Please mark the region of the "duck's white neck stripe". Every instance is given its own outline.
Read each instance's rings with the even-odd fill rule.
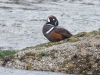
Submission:
[[[50,28],[46,33],[47,34],[51,32],[54,28],[54,27]]]

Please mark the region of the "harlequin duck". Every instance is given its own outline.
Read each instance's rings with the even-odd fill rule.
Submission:
[[[67,30],[58,26],[59,23],[56,17],[52,15],[48,17],[47,20],[46,24],[43,26],[43,30],[42,31],[44,35],[49,41],[53,42],[57,42],[63,40],[72,36],[72,34]]]

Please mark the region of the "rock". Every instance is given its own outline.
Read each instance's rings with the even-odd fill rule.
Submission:
[[[87,33],[78,34],[78,38],[77,36],[74,36],[70,38],[59,42],[53,43],[49,43],[45,45],[45,44],[39,46],[27,48],[23,50],[16,53],[13,58],[9,59],[7,63],[6,62],[6,67],[9,67],[21,69],[33,70],[50,71],[58,72],[71,73],[75,73],[96,74],[100,74],[100,68],[99,70],[100,62],[100,40],[99,29],[97,32],[95,31]],[[2,62],[1,60],[0,62]],[[74,41],[71,41],[72,40]]]

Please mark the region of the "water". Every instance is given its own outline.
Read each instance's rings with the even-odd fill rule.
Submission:
[[[12,69],[8,68],[0,67],[0,75],[83,75],[81,74],[67,74],[54,72],[50,72],[40,71],[30,71],[24,70]]]
[[[15,50],[19,50],[29,46],[33,46],[44,43],[49,42],[43,35],[42,32],[42,28],[45,23],[46,20],[49,15],[55,15],[59,21],[59,25],[62,26],[67,29],[73,34],[77,34],[75,33],[86,31],[86,32],[100,28],[100,1],[98,0],[75,0],[77,1],[73,0],[3,0],[1,1],[0,2],[0,50],[6,50],[10,49]]]

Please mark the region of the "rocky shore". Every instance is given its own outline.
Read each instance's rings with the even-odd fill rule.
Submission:
[[[22,50],[13,52],[11,51],[13,53],[7,55],[7,53],[3,51],[0,51],[0,65],[6,67],[21,69],[28,70],[48,71],[57,72],[67,73],[82,74],[100,74],[100,29],[96,30],[98,31],[86,32],[82,32],[75,35],[70,38],[59,42],[51,43],[47,43],[31,47],[28,47]],[[2,59],[1,57],[2,55]]]

